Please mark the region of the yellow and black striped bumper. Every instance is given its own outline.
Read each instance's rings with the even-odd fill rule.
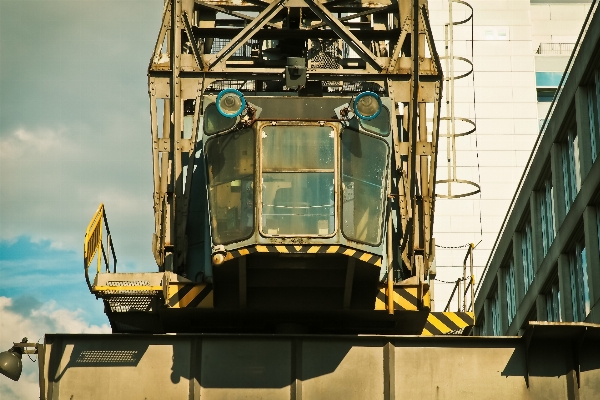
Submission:
[[[336,245],[256,245],[244,248],[228,251],[225,257],[225,261],[244,256],[257,253],[290,254],[340,254],[355,258],[367,263],[380,267],[382,263],[382,256],[372,254],[342,246]]]
[[[428,317],[425,327],[422,333],[423,336],[427,336],[449,334],[458,331],[475,324],[474,312],[431,312]]]
[[[213,295],[213,284],[197,283],[192,283],[170,282],[167,291],[166,303],[169,308],[214,308]]]
[[[418,286],[394,286],[393,300],[394,302],[394,310],[416,311],[420,310],[419,305],[419,292],[420,290]],[[375,310],[387,310],[387,287],[381,287],[377,294],[375,302]],[[423,294],[422,307],[430,307],[430,299],[429,292],[428,290]]]

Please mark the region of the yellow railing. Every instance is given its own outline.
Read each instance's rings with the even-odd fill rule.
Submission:
[[[106,215],[104,205],[101,203],[98,209],[87,228],[84,239],[84,265],[86,281],[91,292],[93,288],[89,278],[88,270],[95,256],[97,255],[97,273],[101,273],[102,261],[103,258],[107,273],[110,272],[110,257],[107,256],[103,243],[103,232],[102,225],[103,221],[106,234],[107,251],[109,251],[109,256],[112,255],[113,265],[113,272],[116,272],[117,259],[114,250],[109,229]]]
[[[472,312],[474,307],[475,291],[475,286],[474,288],[475,281],[473,259],[473,251],[477,245],[470,243],[467,252],[463,261],[463,277],[456,280],[455,285],[445,308],[444,312],[450,311],[450,306],[455,294],[457,295],[457,311],[461,312]],[[469,260],[469,273],[467,276],[467,260]]]

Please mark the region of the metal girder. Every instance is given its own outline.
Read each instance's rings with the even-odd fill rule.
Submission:
[[[192,51],[197,63],[200,70],[204,70],[204,62],[199,50],[197,46],[197,43],[190,25],[187,13],[183,12],[183,19],[185,30],[191,43]]]
[[[389,6],[385,6],[371,9],[352,14],[345,17],[338,18],[339,21],[342,22],[348,21],[360,17],[388,11],[392,10],[396,6],[392,5],[387,5]],[[327,26],[327,22],[322,22],[322,23],[311,26],[311,29],[316,29],[321,28]],[[329,3],[325,3],[326,6]]]
[[[357,37],[335,17],[317,0],[304,0],[308,7],[324,22],[353,50],[366,62],[374,68],[378,72],[382,71],[384,67],[374,54],[361,42],[356,38]]]
[[[212,69],[220,63],[227,59],[230,55],[239,49],[243,44],[249,40],[277,13],[283,9],[283,3],[287,0],[275,0],[260,13],[257,17],[232,39],[230,43],[223,48],[215,57],[211,62],[208,68]]]
[[[210,9],[229,15],[248,21],[252,21],[256,18],[245,14],[230,10],[224,7],[222,7],[205,2],[200,1],[196,1],[196,3],[203,7]],[[281,28],[281,24],[276,24],[267,22],[265,25],[270,27],[277,28]],[[256,3],[262,3],[266,6],[268,4],[258,0],[256,0]]]

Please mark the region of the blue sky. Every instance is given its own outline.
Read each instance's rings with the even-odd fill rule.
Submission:
[[[121,271],[157,271],[150,249],[153,229],[150,125],[146,70],[161,22],[163,0],[132,0],[108,1],[96,0],[56,1],[0,0],[0,350],[10,347],[11,343],[26,335],[35,340],[46,332],[95,332],[109,330],[102,303],[89,293],[83,274],[82,242],[87,224],[102,201],[105,205]],[[17,384],[0,378],[0,398],[30,398],[37,388],[37,372],[30,360],[24,360],[24,376]]]

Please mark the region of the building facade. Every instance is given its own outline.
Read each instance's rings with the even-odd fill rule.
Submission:
[[[547,102],[548,113],[542,117],[541,130],[495,244],[475,301],[476,327],[475,334],[496,335],[518,335],[529,321],[600,322],[600,161],[598,163],[600,122],[600,14],[597,1],[592,4],[565,70],[560,79],[552,102]],[[551,88],[540,86],[538,81],[538,94]]]
[[[475,280],[479,282],[508,208],[539,132],[541,122],[545,117],[591,3],[585,0],[506,0],[502,1],[480,0],[468,0],[469,6],[452,1],[452,21],[469,20],[465,23],[454,26],[453,35],[454,56],[462,57],[472,62],[474,73],[455,81],[454,102],[455,116],[469,119],[476,124],[476,132],[456,138],[456,178],[478,183],[482,193],[454,199],[440,198],[436,200],[434,235],[436,242],[437,277],[434,283],[435,310],[442,311],[448,301],[456,279],[462,277],[462,266],[469,242],[477,244],[474,252]],[[443,57],[448,57],[446,38],[450,4],[447,0],[429,0],[432,29],[438,53]],[[437,179],[446,179],[448,175],[448,139],[440,137]],[[455,61],[456,76],[469,70],[468,63]],[[455,185],[453,194],[467,193],[474,188],[468,185]],[[437,194],[447,194],[446,184],[436,186]],[[442,117],[448,117],[445,97],[442,103]],[[468,130],[470,125],[457,123],[456,130]],[[447,126],[443,120],[439,131],[443,133]],[[444,94],[448,93],[449,81],[444,83]],[[450,73],[443,59],[446,78]]]

